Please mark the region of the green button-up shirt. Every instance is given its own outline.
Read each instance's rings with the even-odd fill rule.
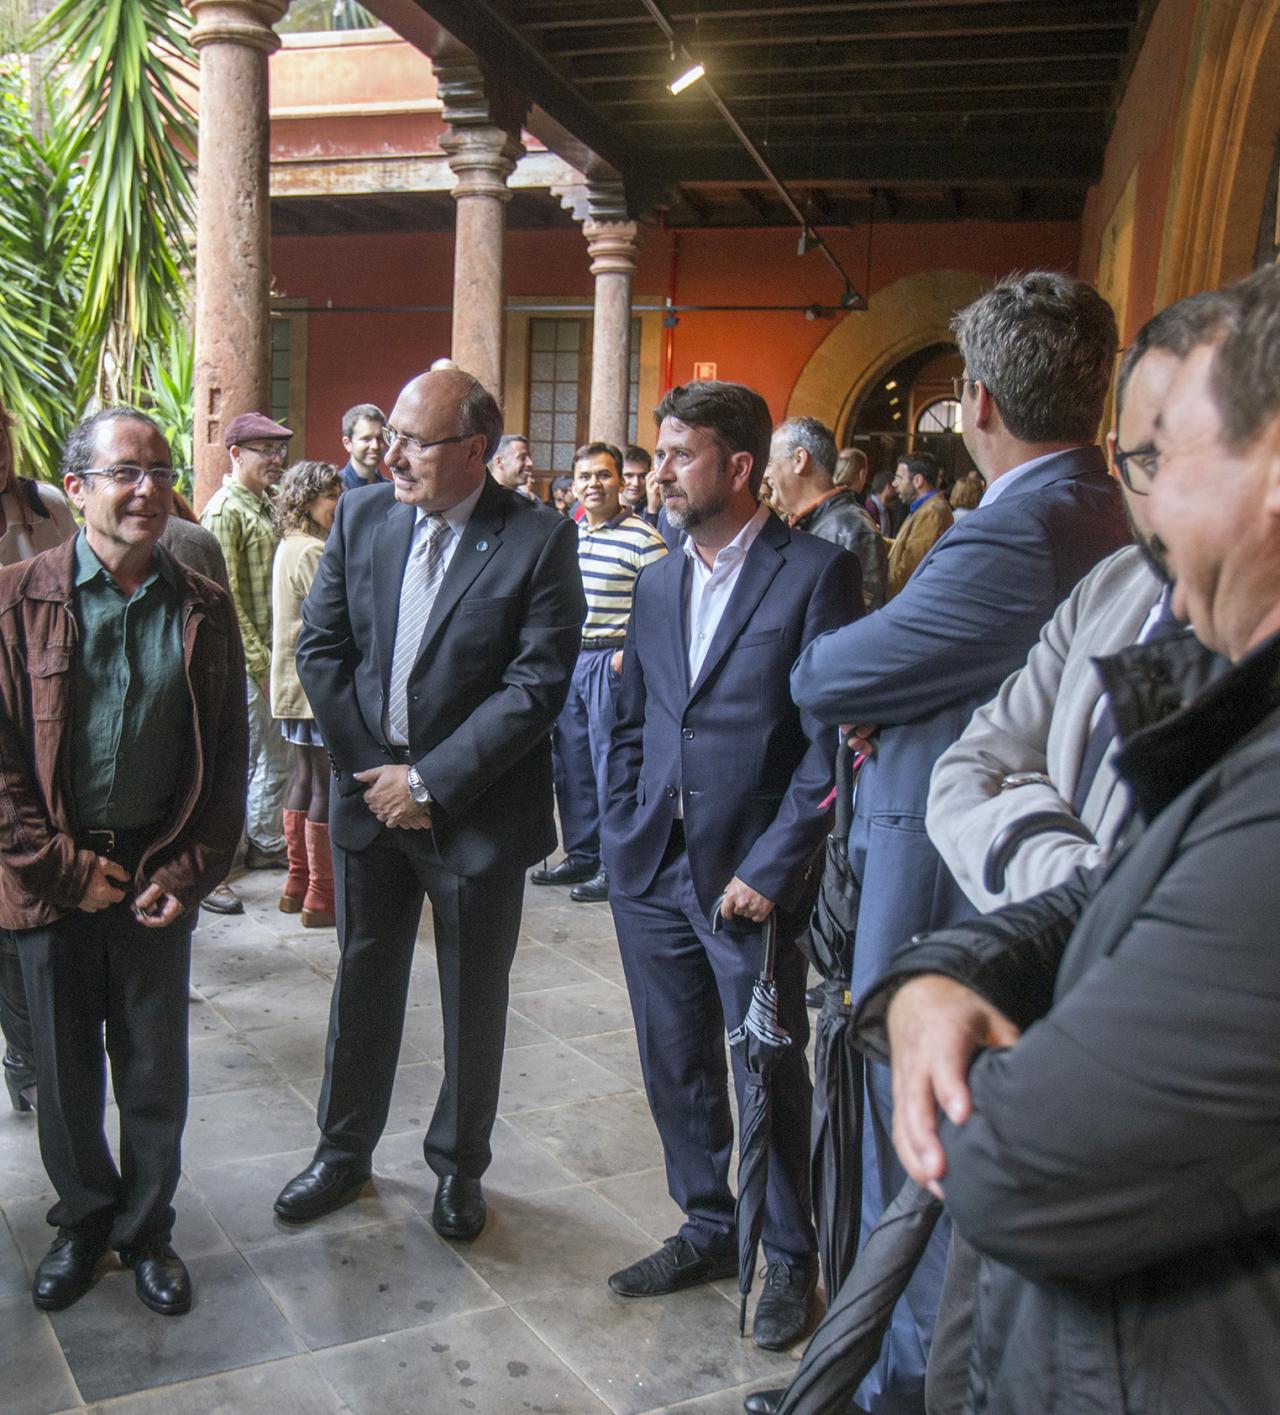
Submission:
[[[74,548],[74,611],[79,629],[73,684],[72,788],[82,827],[137,828],[159,823],[169,814],[182,768],[193,750],[193,709],[185,672],[182,637],[182,598],[173,567],[163,554],[153,552],[153,569],[144,583],[127,598],[80,532]]]
[[[250,491],[228,474],[201,514],[201,523],[217,538],[225,557],[232,598],[240,627],[248,676],[259,683],[268,681],[272,632],[272,568],[277,541],[269,500]]]

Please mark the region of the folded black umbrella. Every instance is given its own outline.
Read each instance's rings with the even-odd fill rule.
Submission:
[[[836,799],[833,826],[827,839],[823,875],[807,932],[799,943],[823,979],[847,981],[850,976],[861,889],[848,857],[848,841],[852,818],[854,782],[863,758],[856,756],[843,738],[836,756]]]
[[[811,1340],[791,1382],[775,1408],[777,1415],[841,1415],[848,1410],[853,1394],[878,1357],[895,1306],[919,1262],[941,1214],[943,1203],[909,1179],[871,1232],[848,1277]]]
[[[747,1297],[750,1293],[763,1222],[767,1186],[771,1123],[770,1076],[793,1039],[778,1021],[777,993],[773,978],[776,943],[776,919],[772,911],[762,925],[763,955],[760,975],[754,982],[751,1002],[741,1023],[729,1033],[729,1040],[746,1068],[747,1078],[740,1104],[738,1186],[735,1213],[739,1260],[740,1334],[745,1335]],[[713,932],[720,928],[722,895],[712,908],[711,927]]]
[[[855,1044],[849,993],[844,981],[824,982],[824,1000],[815,1026],[814,1078],[810,1154],[810,1190],[823,1284],[829,1303],[836,1296],[852,1268],[858,1249],[862,1174],[861,1139],[863,1116],[863,1059]]]

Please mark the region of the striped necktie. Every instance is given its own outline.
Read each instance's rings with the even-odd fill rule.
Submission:
[[[406,565],[402,583],[388,694],[388,723],[391,735],[398,742],[406,744],[410,741],[407,684],[416,660],[426,626],[443,577],[443,541],[450,528],[443,515],[432,513],[415,525],[414,540]]]

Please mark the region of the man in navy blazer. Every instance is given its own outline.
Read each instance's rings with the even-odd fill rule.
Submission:
[[[455,369],[422,374],[403,389],[383,433],[393,482],[342,500],[302,617],[297,667],[335,771],[330,811],[341,960],[334,991],[318,1120],[323,1135],[313,1163],[284,1188],[274,1207],[289,1222],[313,1219],[355,1196],[370,1174],[373,1151],[384,1127],[397,1065],[410,970],[424,897],[431,899],[443,1016],[445,1077],[424,1144],[425,1160],[440,1178],[431,1222],[445,1237],[472,1238],[486,1221],[480,1178],[488,1164],[501,1070],[510,971],[521,915],[525,869],[555,848],[550,730],[565,701],[585,613],[574,525],[547,508],[496,483],[485,469],[501,431],[501,414],[492,396],[471,376]]]
[[[872,752],[861,771],[849,848],[863,890],[851,985],[855,1000],[879,978],[892,950],[916,934],[956,922],[975,913],[924,832],[932,765],[1009,673],[1021,667],[1046,620],[1091,566],[1130,540],[1121,500],[1095,439],[1118,344],[1112,311],[1092,287],[1060,274],[1037,272],[1007,279],[958,314],[953,325],[966,368],[958,386],[966,446],[989,485],[980,505],[935,544],[899,595],[877,614],[811,644],[794,667],[791,684],[797,703],[825,720],[854,725]],[[925,1371],[946,1257],[947,1227],[942,1225],[903,1299],[880,1362],[856,1398],[873,1415],[922,1415]],[[888,1068],[868,1062],[862,1223],[866,1233],[906,1178],[890,1142],[892,1115]]]
[[[697,381],[671,390],[656,411],[658,478],[668,519],[685,536],[680,550],[644,570],[636,582],[609,762],[602,850],[610,868],[612,907],[635,1019],[646,1090],[664,1148],[670,1194],[687,1217],[680,1231],[656,1253],[609,1277],[611,1289],[628,1297],[659,1295],[738,1269],[728,1162],[734,1144],[724,1053],[724,1031],[743,1020],[761,961],[759,926],[776,908],[779,925],[777,977],[780,1019],[793,1038],[776,1072],[763,1245],[768,1271],[752,1329],[756,1344],[778,1350],[797,1340],[809,1322],[815,1278],[815,1246],[808,1195],[808,1123],[811,1089],[803,1051],[809,1028],[803,998],[805,961],[795,944],[808,868],[829,824],[823,806],[832,786],[836,732],[792,703],[787,682],[791,666],[806,644],[862,613],[861,575],[853,555],[815,537],[793,534],[756,499],[773,432],[767,404],[741,385]],[[711,916],[721,895],[722,930],[712,933]],[[744,1075],[735,1052],[734,1077],[741,1097]]]

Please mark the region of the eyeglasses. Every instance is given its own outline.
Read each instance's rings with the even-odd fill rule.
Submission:
[[[428,442],[398,431],[389,425],[384,425],[381,431],[381,438],[384,445],[389,451],[399,443],[403,444],[404,450],[410,458],[421,459],[433,448],[465,441],[479,434],[472,433],[456,435]]]
[[[1148,495],[1158,470],[1160,457],[1159,450],[1148,444],[1129,451],[1124,451],[1117,445],[1112,457],[1121,480],[1130,491],[1138,495]]]
[[[287,460],[288,454],[288,443],[272,442],[265,444],[241,443],[236,445],[270,461],[278,460],[283,461]]]
[[[953,377],[951,380],[955,402],[962,402],[967,388],[974,385],[977,381],[964,377]]]
[[[147,477],[157,489],[168,489],[173,487],[182,475],[182,470],[169,467],[152,467],[144,468],[135,464],[118,464],[107,467],[83,469],[77,474],[82,477],[100,476],[111,486],[137,486]]]

